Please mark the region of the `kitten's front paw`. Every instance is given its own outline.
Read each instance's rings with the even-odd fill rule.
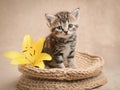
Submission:
[[[75,64],[74,63],[74,59],[68,59],[68,68],[71,68],[76,69],[77,68]]]
[[[69,65],[68,68],[76,69],[77,67],[74,65]]]
[[[65,68],[65,67],[64,63],[61,63],[56,66],[59,68]]]

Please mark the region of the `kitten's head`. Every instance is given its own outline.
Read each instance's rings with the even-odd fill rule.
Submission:
[[[76,30],[77,26],[78,28],[77,22],[79,18],[79,9],[78,8],[74,10],[75,11],[69,12],[65,11],[61,12],[56,13],[58,14],[53,15],[49,14],[45,14],[46,18],[48,22],[48,26],[49,26],[53,35],[60,38],[67,38],[74,34],[75,34]]]

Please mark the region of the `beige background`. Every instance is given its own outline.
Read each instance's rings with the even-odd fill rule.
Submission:
[[[3,53],[7,51],[15,50],[20,51],[23,37],[25,34],[29,34],[33,37],[34,41],[40,37],[44,37],[48,35],[50,33],[48,28],[46,24],[46,21],[44,15],[45,13],[49,13],[54,14],[54,13],[59,11],[66,10],[71,11],[79,7],[80,9],[80,15],[79,28],[77,32],[78,36],[77,50],[91,54],[102,56],[105,60],[104,72],[108,78],[109,82],[104,86],[98,89],[101,90],[120,90],[120,37],[120,0],[0,0],[0,70],[0,90],[15,90],[15,88],[16,82],[21,74],[17,71],[17,66],[12,66],[8,63],[11,61],[3,57]]]

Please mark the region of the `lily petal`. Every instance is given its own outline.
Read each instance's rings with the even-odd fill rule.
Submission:
[[[45,53],[41,53],[40,56],[40,60],[46,60],[50,61],[52,58],[49,54]]]
[[[16,51],[12,51],[5,53],[4,56],[10,59],[13,59],[19,57],[21,57],[24,56],[20,53]]]
[[[12,59],[11,63],[12,65],[25,64],[30,64],[30,62],[24,57],[19,57]]]
[[[25,35],[23,40],[22,49],[23,53],[24,52],[30,49],[31,48],[33,48],[34,44],[34,43],[31,36],[29,35]]]
[[[33,66],[37,66],[41,68],[42,69],[46,68],[45,67],[44,62],[42,61],[38,63],[33,64],[35,65]]]
[[[35,45],[36,49],[39,53],[41,53],[44,45],[45,39],[46,38],[41,38],[38,40],[37,41]]]

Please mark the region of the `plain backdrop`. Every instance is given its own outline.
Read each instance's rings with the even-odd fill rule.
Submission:
[[[4,57],[3,58],[3,53],[9,51],[21,51],[21,46],[23,38],[25,34],[29,34],[34,38],[32,39],[36,40],[41,37],[46,37],[50,32],[49,28],[47,26],[47,22],[45,18],[45,13],[55,14],[56,12],[63,11],[72,11],[76,8],[80,8],[80,15],[79,28],[77,31],[78,40],[77,43],[77,51],[88,53],[92,55],[97,55],[103,57],[105,61],[104,70],[104,72],[108,79],[108,83],[101,87],[97,89],[100,90],[120,90],[120,0],[0,0],[0,90],[15,90],[15,86],[19,77],[22,74],[18,71],[17,66],[13,66],[9,64],[11,60],[9,60]]]

